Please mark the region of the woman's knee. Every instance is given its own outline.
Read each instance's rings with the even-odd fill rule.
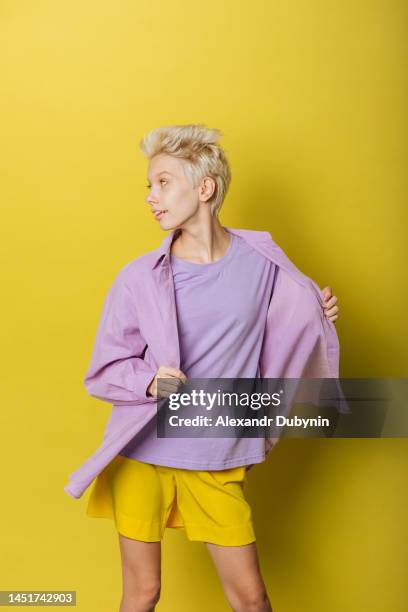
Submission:
[[[149,580],[132,584],[128,583],[123,592],[121,612],[149,612],[154,609],[160,598],[161,588],[160,581],[154,580]]]
[[[246,587],[237,589],[226,594],[230,604],[234,612],[265,612],[271,609],[267,593],[263,585],[251,585]]]

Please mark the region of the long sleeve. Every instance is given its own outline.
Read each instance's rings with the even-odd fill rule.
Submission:
[[[89,394],[94,397],[113,404],[140,404],[155,400],[147,394],[147,388],[157,372],[149,364],[144,361],[143,355],[147,345],[140,332],[138,326],[135,299],[129,288],[118,274],[104,301],[102,315],[98,327],[90,365],[84,379],[85,386]]]

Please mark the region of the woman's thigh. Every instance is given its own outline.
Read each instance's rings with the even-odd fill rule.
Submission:
[[[161,542],[146,542],[129,538],[119,533],[119,541],[122,564],[122,569],[123,589],[126,594],[138,596],[142,594],[156,593],[160,589],[161,575]]]
[[[206,545],[214,563],[225,593],[230,603],[233,604],[245,601],[257,601],[264,602],[265,607],[255,608],[260,609],[270,610],[266,589],[261,573],[258,557],[256,542],[241,546],[221,546],[206,542]]]

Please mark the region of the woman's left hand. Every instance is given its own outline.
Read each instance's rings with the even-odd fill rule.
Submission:
[[[326,287],[321,291],[324,304],[324,311],[326,318],[334,323],[338,319],[339,313],[339,307],[336,305],[337,301],[337,296],[332,296],[332,292],[330,287]]]

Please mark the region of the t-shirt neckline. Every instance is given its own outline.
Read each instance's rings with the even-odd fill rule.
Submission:
[[[235,236],[231,233],[230,243],[228,248],[226,252],[223,257],[218,260],[214,262],[204,263],[199,263],[191,262],[187,260],[177,257],[170,253],[170,258],[171,262],[176,264],[179,267],[184,267],[194,271],[213,269],[217,267],[222,266],[230,258],[233,251],[233,245],[235,242]]]

